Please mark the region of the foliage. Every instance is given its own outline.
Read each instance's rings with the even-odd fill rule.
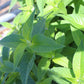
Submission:
[[[14,20],[13,19],[13,24],[7,23],[9,22],[0,23],[2,25],[8,28],[12,28],[11,33],[1,40],[0,41],[0,45],[3,46],[2,51],[2,53],[0,59],[0,84],[84,84],[84,64],[83,66],[84,60],[84,11],[83,13],[84,5],[84,0],[35,0],[12,0],[10,6],[10,11],[17,1],[19,2],[21,6],[20,10],[22,10],[22,12],[18,14]]]

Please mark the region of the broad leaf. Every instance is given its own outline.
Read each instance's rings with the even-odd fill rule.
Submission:
[[[19,63],[24,53],[24,51],[27,46],[26,44],[22,43],[20,43],[15,50],[14,55],[14,70],[15,70]]]
[[[39,34],[35,35],[32,39],[32,45],[29,47],[35,52],[48,52],[56,50],[64,47],[64,46],[58,43],[57,43],[53,40],[52,39],[45,36],[41,34]]]
[[[84,34],[79,30],[71,26],[71,30],[74,41],[78,47],[82,39],[84,42]]]
[[[39,63],[38,66],[37,75],[38,77],[38,81],[40,81],[44,76],[49,68],[50,62],[51,61],[46,58],[42,58]]]
[[[56,55],[53,59],[53,62],[62,66],[67,67],[71,67],[71,63],[68,58],[62,55],[63,54],[56,53]]]
[[[16,48],[20,43],[22,43],[21,39],[23,39],[23,37],[19,35],[13,34],[10,35],[6,37],[1,40],[0,39],[0,44],[6,47]]]
[[[83,44],[84,40],[83,42],[82,40],[77,50],[74,55],[73,60],[73,70],[78,81],[80,78],[84,78],[84,63],[83,65],[84,61],[84,42]]]
[[[27,84],[27,79],[28,81],[29,74],[33,66],[35,58],[35,55],[29,52],[27,54],[26,52],[23,56],[19,66],[19,70],[21,79],[22,80],[22,84]]]
[[[32,33],[33,29],[33,25],[34,13],[36,11],[33,11],[31,15],[29,17],[25,24],[23,26],[23,37],[27,40],[31,40]]]
[[[61,16],[66,20],[70,22],[70,24],[71,24],[78,29],[80,29],[84,31],[84,15],[82,14],[72,14],[68,15],[64,16],[66,15],[59,15]]]
[[[52,75],[52,73],[55,77],[57,74],[58,77],[62,77],[66,79],[69,78],[73,78],[74,76],[72,69],[61,67],[52,67],[54,68],[50,69],[50,73],[48,73]]]

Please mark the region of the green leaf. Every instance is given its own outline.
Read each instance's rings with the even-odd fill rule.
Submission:
[[[73,0],[63,0],[65,6],[66,6]]]
[[[75,77],[74,76],[72,69],[67,68],[63,67],[52,67],[54,68],[50,69],[49,74],[52,75],[65,78],[66,79],[71,78]]]
[[[74,41],[78,47],[82,39],[84,42],[84,34],[79,30],[71,26],[71,30]]]
[[[65,34],[61,32],[58,32],[55,36],[55,38],[56,42],[64,45],[65,43]],[[57,49],[57,52],[61,52],[62,50],[63,49],[59,49],[58,51]]]
[[[35,11],[33,11],[31,15],[29,17],[25,24],[23,26],[23,37],[27,40],[31,40],[32,33],[33,29],[33,23],[34,15]]]
[[[53,62],[62,66],[66,67],[70,67],[70,69],[72,65],[71,64],[71,63],[68,58],[62,55],[63,54],[56,53],[56,55],[53,59]]]
[[[84,78],[84,63],[83,65],[84,61],[84,42],[83,44],[84,40],[83,42],[82,40],[77,50],[74,55],[73,60],[73,70],[78,81],[80,78]]]
[[[52,78],[47,78],[41,81],[36,83],[37,84],[51,84],[52,80]]]
[[[8,60],[9,54],[9,48],[7,47],[3,47],[2,56],[3,61],[4,60]]]
[[[36,34],[40,34],[44,33],[45,27],[45,20],[46,19],[42,18],[40,19],[39,19],[37,23],[33,26],[33,30],[32,35],[33,36]]]
[[[45,53],[41,52],[43,53],[37,53],[35,54],[39,55],[43,57],[50,58],[54,58],[55,56],[55,52],[43,52]]]
[[[29,76],[28,79],[28,84],[35,84],[34,80]]]
[[[8,78],[5,84],[11,84],[15,81],[19,74],[17,73],[10,73]]]
[[[14,68],[15,66],[14,70],[15,70],[19,63],[24,53],[24,51],[27,46],[26,44],[22,43],[20,43],[15,50],[14,55]]]
[[[41,13],[42,15],[43,13],[43,11],[46,0],[35,0],[37,1],[37,5]]]
[[[15,4],[16,4],[17,0],[12,0],[10,4],[10,6],[9,10],[11,10]]]
[[[65,34],[65,45],[68,45],[73,42],[73,39],[71,31],[67,31]]]
[[[41,34],[39,34],[35,35],[32,39],[32,45],[29,47],[35,52],[48,52],[56,50],[64,47],[64,46],[58,43],[57,43],[53,40],[52,39],[45,36]]]
[[[61,16],[66,20],[70,22],[70,24],[71,24],[78,29],[83,30],[84,32],[84,15],[82,14],[71,14],[67,15],[59,15]]]
[[[68,59],[69,57],[70,62],[73,58],[73,56],[76,50],[76,48],[71,48],[73,47],[65,46],[67,47],[63,48],[63,51],[61,52],[65,57],[66,55]]]
[[[7,28],[13,29],[11,28],[15,27],[11,24],[7,22],[2,22],[4,23],[0,23],[1,25]]]
[[[16,48],[18,45],[18,44],[22,43],[21,39],[23,39],[23,37],[19,35],[13,34],[10,35],[6,37],[1,40],[0,39],[0,44],[6,47]]]
[[[13,72],[14,65],[12,65],[14,64],[9,61],[4,61],[4,63],[0,65],[0,71],[8,73]]]
[[[43,78],[49,68],[50,62],[51,61],[46,58],[42,58],[39,63],[38,66],[37,74],[38,80],[39,81]]]
[[[35,55],[29,52],[28,52],[23,55],[25,56],[23,56],[21,61],[19,67],[20,76],[22,81],[22,84],[27,84],[28,77],[30,72],[33,67],[34,62],[35,58]]]
[[[58,32],[55,37],[56,42],[60,43],[61,44],[65,44],[65,34],[61,32]]]
[[[33,6],[33,0],[25,0],[28,7],[29,7]]]

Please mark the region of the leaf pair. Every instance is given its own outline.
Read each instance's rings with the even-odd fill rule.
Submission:
[[[55,67],[50,70],[51,73],[50,76],[55,78],[56,80],[56,76],[57,74],[59,79],[60,77],[63,81],[62,77],[63,78],[69,81],[74,84],[80,83],[83,84],[84,83],[83,78],[84,80],[84,69],[83,65],[84,61],[84,44],[82,40],[77,50],[74,55],[73,60],[72,66],[74,67],[72,67],[73,69],[61,67]],[[64,84],[68,84],[70,83],[66,83]]]

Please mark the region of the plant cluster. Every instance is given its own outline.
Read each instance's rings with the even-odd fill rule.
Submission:
[[[0,58],[0,84],[84,84],[84,35],[84,10],[83,12],[84,6],[84,0],[12,0],[11,4],[10,5],[10,9],[12,8],[17,1],[19,1],[22,7],[18,9],[22,10],[22,12],[16,16],[17,17],[13,20],[13,24],[7,23],[9,22],[0,23],[2,25],[6,27],[11,29],[10,33],[4,38],[0,40],[0,44],[3,45],[2,54]]]

